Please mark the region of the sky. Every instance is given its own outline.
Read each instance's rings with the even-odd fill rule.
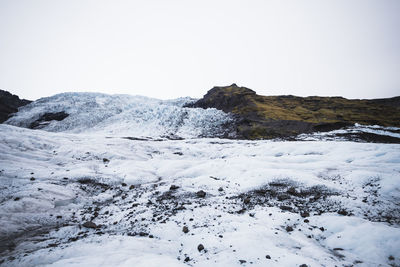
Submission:
[[[86,91],[119,94],[143,95],[163,99],[168,99],[186,96],[199,98],[214,86],[228,85],[233,83],[250,88],[263,95],[277,95],[288,94],[302,96],[316,95],[325,96],[343,96],[347,98],[380,98],[400,95],[400,0],[394,0],[163,0],[91,0],[26,0],[0,0],[0,88],[31,100],[68,91]]]

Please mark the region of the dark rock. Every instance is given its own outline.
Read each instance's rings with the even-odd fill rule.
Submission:
[[[304,218],[305,218],[310,216],[309,212],[305,211],[306,212],[303,212],[299,215]]]
[[[180,186],[172,185],[171,185],[169,189],[169,190],[173,191],[171,190],[177,190],[179,187]]]
[[[240,264],[243,264],[247,262],[246,260],[239,260]]]
[[[191,259],[188,257],[187,256],[184,260],[185,262],[189,262]]]
[[[289,226],[285,226],[287,227],[285,228],[287,232],[292,232],[294,230],[293,227]]]
[[[93,229],[97,228],[97,225],[94,223],[90,221],[86,221],[88,222],[85,222],[82,226],[86,228],[90,228]]]
[[[109,163],[111,161],[109,159],[105,158],[103,158],[103,163]]]
[[[320,123],[316,125],[313,127],[315,131],[320,132],[326,132],[336,130],[343,128],[352,126],[354,125],[353,123],[343,122],[335,122],[333,123]]]
[[[33,181],[36,179],[33,177],[31,177],[30,180]]]
[[[308,265],[304,264],[302,264],[298,267],[308,267]]]
[[[287,193],[291,195],[295,195],[293,196],[297,195],[297,191],[296,191],[295,187],[291,187],[287,189]]]
[[[201,244],[199,244],[197,248],[199,252],[203,251],[204,250],[204,246]]]
[[[309,223],[309,220],[307,219],[304,220],[305,223]]]
[[[188,233],[189,231],[188,227],[186,226],[184,226],[182,230],[184,233]]]
[[[14,201],[19,201],[20,199],[20,197],[16,197],[15,196]]]
[[[292,209],[292,207],[283,205],[282,204],[279,208],[282,210],[289,211],[293,210]]]
[[[121,183],[121,186],[126,187],[128,185],[125,183]]]
[[[266,259],[271,259],[271,256],[270,255],[266,255]]]
[[[133,190],[135,187],[134,185],[130,185],[129,190]]]
[[[202,190],[201,190],[196,193],[197,197],[202,198],[204,198],[206,196],[206,192]]]
[[[388,258],[390,261],[394,261],[395,260],[394,256],[390,255]]]
[[[17,112],[19,108],[28,104],[32,102],[32,101],[21,99],[17,96],[10,93],[8,91],[0,90],[0,123],[2,123],[8,119],[12,114]]]
[[[224,189],[221,187],[219,187],[218,190],[220,192],[222,192]]]
[[[69,116],[69,114],[62,111],[60,112],[52,113],[46,113],[40,116],[40,118],[30,124],[29,128],[34,129],[38,129],[42,128],[47,125],[50,121],[56,120],[57,121],[61,121],[65,119],[65,118]]]
[[[343,210],[339,210],[337,213],[341,215],[347,216],[348,214],[348,212],[347,211],[342,209]]]

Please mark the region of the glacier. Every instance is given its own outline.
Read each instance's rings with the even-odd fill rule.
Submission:
[[[98,93],[64,93],[40,99],[20,108],[18,113],[9,119],[6,124],[27,128],[43,114],[64,112],[70,115],[62,121],[53,120],[40,129],[53,132],[69,132],[74,133],[95,132],[117,136],[130,136],[140,138],[171,137],[189,138],[200,137],[233,136],[234,132],[227,132],[226,128],[233,120],[232,116],[216,109],[185,108],[184,105],[196,100],[189,98],[183,98],[172,100],[159,100],[141,96],[119,95],[110,95]]]

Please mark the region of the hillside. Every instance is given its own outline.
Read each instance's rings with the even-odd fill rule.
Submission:
[[[356,123],[368,125],[395,126],[400,127],[400,97],[384,99],[362,100],[351,100],[340,97],[326,97],[312,96],[308,97],[286,96],[263,96],[248,88],[239,86],[233,84],[229,86],[215,87],[208,91],[204,97],[192,105],[194,107],[209,108],[213,107],[227,112],[231,112],[238,116],[237,130],[238,134],[244,138],[249,139],[258,139],[294,136],[303,133],[308,133],[318,131],[328,131],[352,125]]]

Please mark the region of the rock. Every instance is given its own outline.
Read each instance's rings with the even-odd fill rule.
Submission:
[[[187,226],[184,226],[182,230],[185,234],[189,232],[189,230]]]
[[[309,220],[307,219],[304,220],[305,223],[309,223]]]
[[[8,92],[3,90],[0,90],[0,123],[2,123],[8,119],[12,114],[18,111],[18,108],[28,104],[32,102],[24,99],[20,99],[19,97]]]
[[[135,187],[134,185],[130,185],[129,190],[133,190]]]
[[[247,262],[246,260],[239,260],[240,264],[243,264]]]
[[[187,256],[184,260],[185,262],[189,262],[190,260],[189,256],[188,258]]]
[[[271,259],[270,255],[266,255],[266,259]]]
[[[244,204],[249,204],[250,202],[250,198],[248,197],[243,200]]]
[[[201,190],[196,193],[197,197],[202,198],[204,198],[206,196],[206,192],[202,190]]]
[[[390,255],[388,258],[390,261],[394,261],[395,260],[394,256]]]
[[[16,197],[15,196],[14,201],[19,201],[20,199],[20,197]]]
[[[30,180],[33,181],[36,179],[33,177],[31,177]]]
[[[342,209],[343,210],[339,210],[337,213],[341,215],[347,216],[348,214],[348,212],[346,210]]]
[[[203,251],[204,250],[204,246],[201,244],[199,244],[197,248],[199,252]]]
[[[283,205],[279,206],[279,207],[281,210],[290,211],[292,210],[292,207]]]
[[[127,184],[123,182],[122,184],[121,182],[121,186],[126,187],[127,185]]]
[[[287,189],[287,193],[291,195],[297,195],[297,191],[296,191],[295,187],[289,187],[291,188]]]
[[[105,158],[103,158],[103,163],[109,163],[111,161],[109,159]]]
[[[218,190],[220,192],[222,192],[224,189],[221,187],[219,187]]]
[[[171,185],[169,189],[169,190],[173,191],[171,190],[177,190],[179,187],[180,186],[172,185]]]
[[[298,267],[308,267],[308,265],[304,264],[302,264]]]
[[[53,113],[46,113],[42,115],[41,116],[40,118],[33,122],[29,125],[29,128],[34,129],[39,129],[49,124],[49,122],[54,121],[52,120],[61,121],[65,119],[65,118],[69,116],[69,114],[63,111],[59,112]]]
[[[90,221],[86,221],[88,222],[85,222],[82,226],[86,228],[90,228],[93,229],[97,228],[97,225],[94,223]]]
[[[292,232],[294,230],[293,227],[289,226],[285,226],[287,227],[285,228],[287,232]]]
[[[301,213],[300,212],[300,216],[304,218],[309,217],[310,216],[309,212],[305,211]]]

